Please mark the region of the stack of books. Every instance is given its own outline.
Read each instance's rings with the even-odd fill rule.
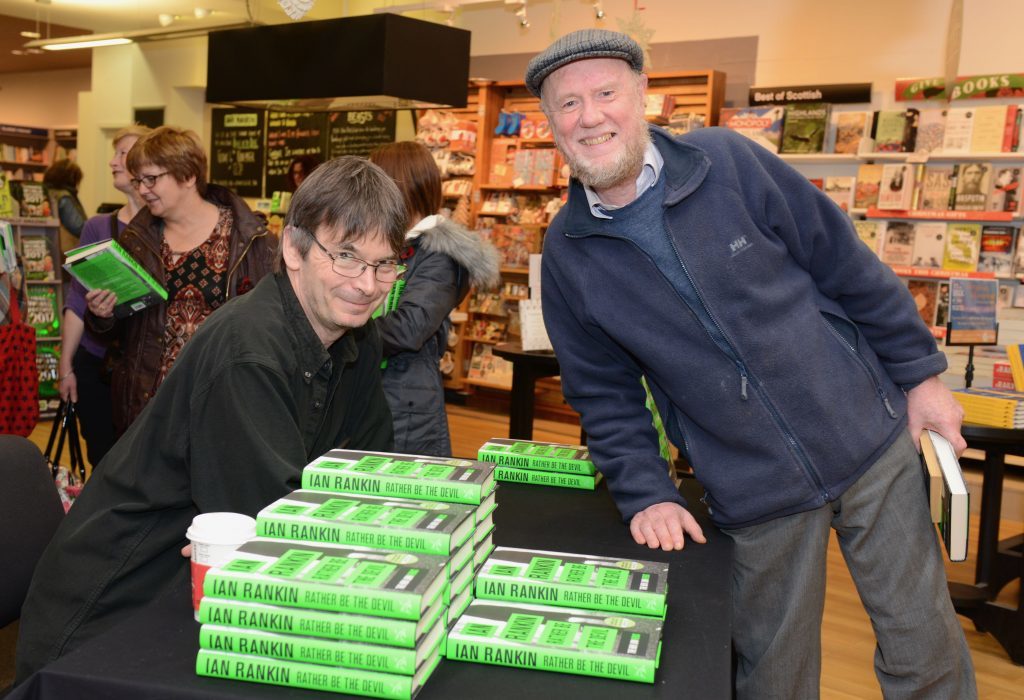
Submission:
[[[958,389],[953,391],[954,397],[964,409],[964,422],[983,426],[1014,429],[1024,428],[1024,392],[986,387],[973,387],[968,389]]]
[[[598,556],[497,547],[476,577],[476,598],[449,631],[445,657],[455,660],[654,683],[660,655],[669,566],[663,563]]]
[[[593,490],[602,477],[590,458],[589,450],[584,446],[538,441],[491,438],[479,448],[477,458],[482,461],[495,463],[495,479],[503,481]]]

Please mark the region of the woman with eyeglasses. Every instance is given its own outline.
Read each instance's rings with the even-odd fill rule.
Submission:
[[[451,456],[451,450],[440,361],[446,349],[450,324],[448,316],[463,300],[471,287],[494,288],[500,279],[498,255],[492,245],[438,214],[442,203],[440,173],[428,149],[420,143],[408,141],[380,146],[369,158],[394,179],[403,195],[408,217],[406,247],[401,260],[408,268],[396,285],[399,291],[396,305],[386,302],[387,311],[376,320],[382,337],[385,361],[383,387],[393,415],[396,452],[436,456]]]
[[[230,299],[249,290],[272,269],[277,241],[266,228],[264,220],[252,212],[242,199],[229,190],[206,181],[207,157],[198,136],[194,132],[164,125],[140,139],[127,154],[127,166],[132,175],[130,182],[145,205],[121,234],[118,242],[168,291],[167,301],[138,311],[124,319],[114,318],[115,295],[108,290],[93,290],[87,294],[89,327],[98,333],[119,337],[122,353],[111,376],[115,434],[121,435],[144,408],[172,367],[183,346],[210,314]]]

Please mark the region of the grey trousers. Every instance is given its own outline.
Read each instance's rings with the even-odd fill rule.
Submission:
[[[776,519],[756,526],[724,531],[734,542],[734,562],[732,575],[734,646],[737,655],[736,694],[738,699],[765,698],[805,700],[819,697],[821,664],[820,632],[824,603],[829,528],[836,529],[840,548],[876,634],[875,671],[885,698],[973,699],[977,697],[972,660],[949,597],[940,542],[931,522],[919,458],[908,433],[903,436],[839,499],[816,510]]]

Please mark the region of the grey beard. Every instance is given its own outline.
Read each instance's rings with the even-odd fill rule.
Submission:
[[[566,157],[572,176],[585,185],[597,190],[603,190],[619,184],[627,179],[636,177],[643,166],[643,161],[646,148],[651,140],[649,129],[643,128],[641,132],[642,136],[628,144],[619,158],[613,163],[603,166],[591,167],[574,158]]]

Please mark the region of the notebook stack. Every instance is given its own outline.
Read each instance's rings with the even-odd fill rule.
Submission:
[[[477,459],[486,462],[492,462],[496,465],[495,476],[497,480],[504,481],[590,490],[595,488],[601,477],[590,458],[589,450],[583,446],[537,441],[492,438],[479,448]]]
[[[653,683],[660,658],[662,628],[667,606],[668,563],[501,547],[496,547],[476,577],[476,597],[448,633],[446,655],[448,659]]]

